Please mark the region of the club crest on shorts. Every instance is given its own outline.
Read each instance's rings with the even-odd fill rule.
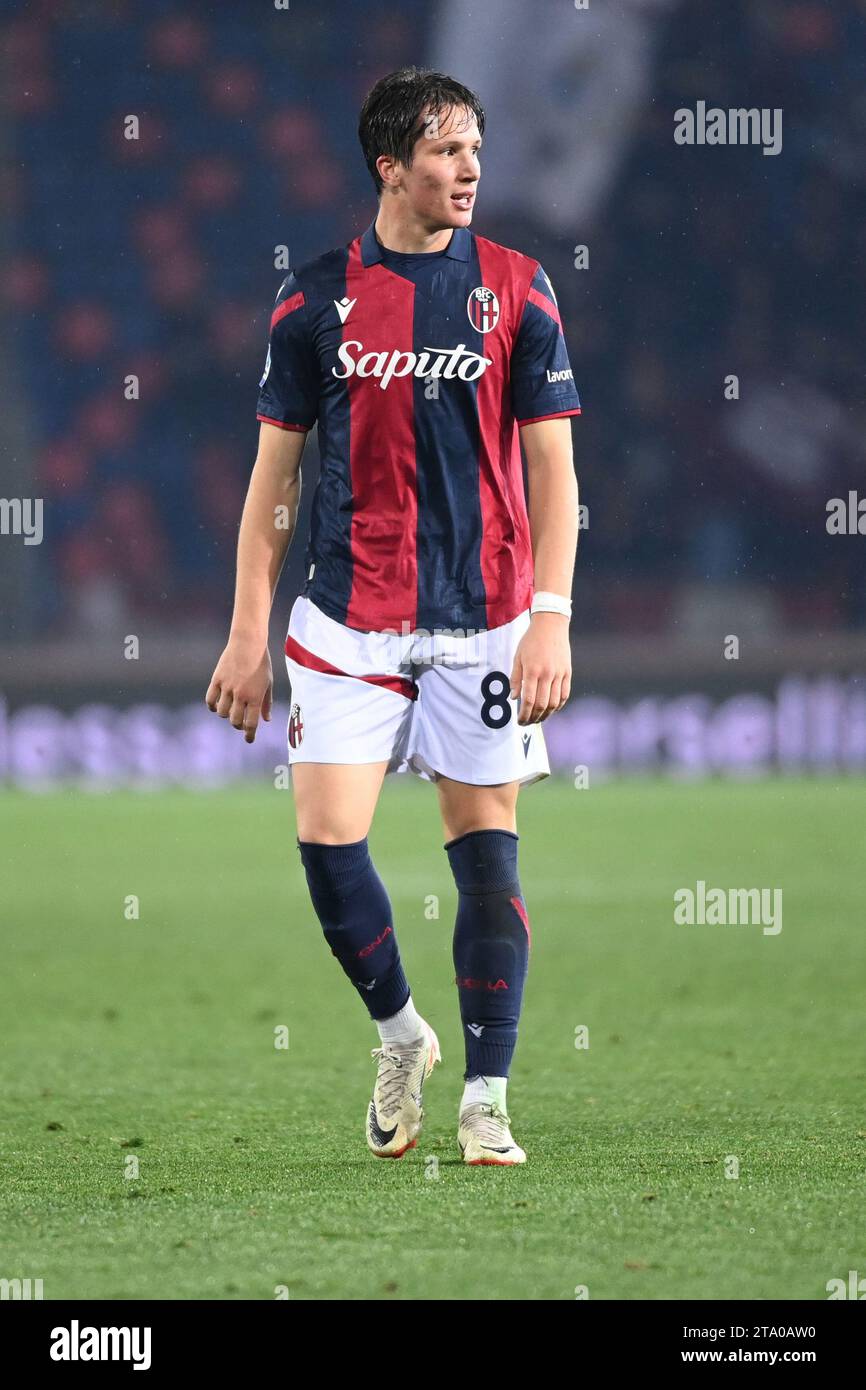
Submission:
[[[290,716],[288,726],[288,741],[290,746],[294,749],[299,747],[303,738],[304,726],[301,709],[299,703],[294,703],[291,708]]]
[[[498,322],[500,313],[500,307],[496,294],[491,290],[483,285],[472,290],[467,301],[467,311],[469,319],[473,327],[482,334],[486,334],[494,328]]]

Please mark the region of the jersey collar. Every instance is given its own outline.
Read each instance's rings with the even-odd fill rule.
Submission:
[[[361,236],[361,255],[362,263],[365,268],[383,261],[383,249],[376,236],[375,219]],[[471,233],[469,229],[461,227],[453,230],[451,239],[444,253],[448,257],[466,262],[470,260],[471,246]]]

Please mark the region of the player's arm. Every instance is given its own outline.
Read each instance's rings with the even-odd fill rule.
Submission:
[[[253,743],[260,716],[270,720],[273,676],[268,645],[269,617],[275,589],[296,524],[301,488],[300,464],[307,435],[305,431],[284,429],[263,422],[260,427],[259,447],[246,498],[239,531],[235,599],[229,639],[215,669],[205,698],[208,708],[244,732],[246,742]]]
[[[579,528],[578,488],[573,461],[570,418],[542,420],[522,426],[520,434],[527,461],[528,509],[533,553],[535,590],[548,592],[570,598]],[[567,702],[571,683],[571,655],[568,618],[558,613],[540,612],[531,615],[530,626],[518,646],[511,675],[511,698],[520,697],[518,724],[541,722]]]

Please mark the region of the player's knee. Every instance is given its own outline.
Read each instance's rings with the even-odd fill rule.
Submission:
[[[335,845],[297,840],[312,902],[326,934],[330,929],[351,928],[356,921],[369,917],[390,921],[391,907],[387,892],[370,858],[367,838],[356,842]]]
[[[445,845],[459,894],[455,947],[488,941],[491,937],[512,942],[521,956],[531,945],[531,932],[528,915],[519,880],[517,859],[518,837],[514,832],[499,830],[471,831]]]
[[[310,890],[332,894],[342,894],[350,890],[359,878],[363,877],[372,866],[366,837],[358,841],[347,843],[332,843],[297,839],[298,847]]]
[[[519,891],[518,866],[518,834],[505,830],[488,829],[471,831],[447,843],[445,847],[456,884],[460,892],[473,895],[493,893],[503,891]]]
[[[296,809],[297,819],[297,834],[299,843],[311,843],[326,846],[340,846],[357,842],[366,837],[366,831],[370,827],[349,816],[340,814],[335,810],[325,810],[318,808],[312,811],[303,811],[299,805]]]

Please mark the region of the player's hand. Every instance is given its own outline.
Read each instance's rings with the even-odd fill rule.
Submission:
[[[267,645],[240,638],[230,639],[218,662],[205,698],[207,707],[222,718],[228,718],[234,728],[243,731],[246,743],[253,743],[260,717],[268,722],[271,717],[273,678],[271,660]]]
[[[568,702],[571,685],[571,654],[568,619],[561,614],[540,612],[532,615],[529,628],[521,639],[516,650],[510,683],[511,698],[520,698],[517,721],[521,725],[542,722]]]

